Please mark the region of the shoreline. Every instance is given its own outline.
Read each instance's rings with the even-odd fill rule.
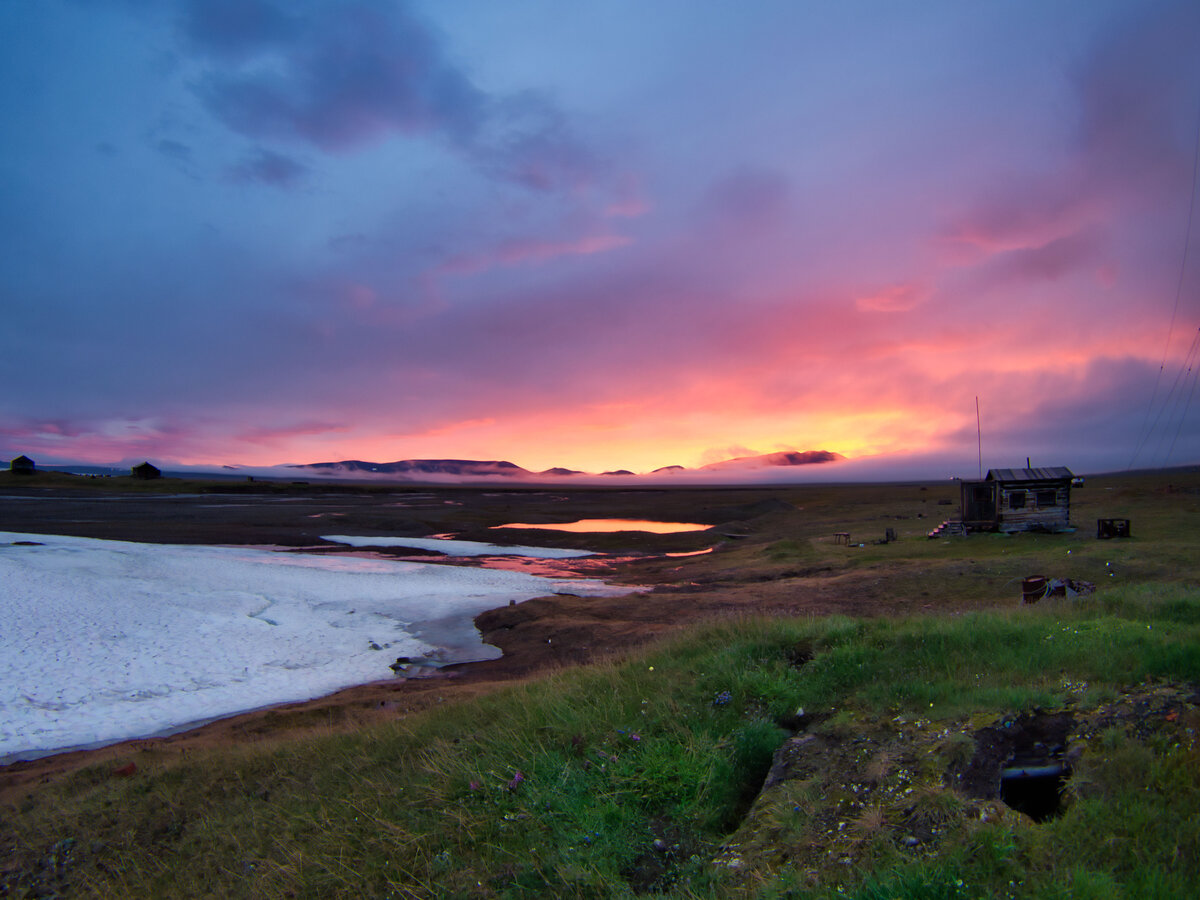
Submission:
[[[594,661],[595,653],[579,647],[567,652],[548,641],[517,638],[507,642],[503,634],[514,629],[503,614],[524,604],[485,611],[474,618],[485,646],[491,644],[480,623],[491,622],[489,633],[509,647],[500,646],[500,657],[447,664],[419,677],[400,676],[352,685],[313,698],[268,705],[187,723],[147,736],[49,750],[35,756],[0,763],[0,802],[8,802],[54,778],[93,765],[126,765],[141,758],[176,758],[230,744],[282,739],[295,734],[324,730],[334,732],[399,718],[449,700],[465,699],[523,681],[557,667]],[[553,604],[560,595],[549,595],[523,602]],[[625,649],[643,641],[635,641],[609,650]]]
[[[154,631],[176,635],[165,642],[136,640],[134,644],[109,646],[109,642],[97,628],[108,628],[108,612],[100,612],[104,625],[66,631],[72,647],[79,648],[64,667],[60,653],[52,651],[47,658],[39,655],[43,639],[35,644],[23,642],[20,628],[5,645],[5,663],[17,673],[23,664],[29,668],[13,687],[24,685],[11,698],[13,714],[0,755],[0,772],[17,765],[68,754],[82,754],[122,744],[160,740],[195,731],[215,721],[252,715],[289,706],[311,704],[337,695],[375,685],[395,686],[412,681],[460,677],[465,666],[502,659],[505,651],[485,640],[476,621],[481,614],[541,597],[553,597],[560,593],[588,596],[625,594],[637,589],[563,570],[550,577],[536,577],[479,564],[477,560],[430,554],[414,566],[411,562],[395,560],[385,553],[373,553],[387,567],[399,562],[395,569],[366,570],[366,577],[373,580],[365,587],[352,578],[346,586],[321,580],[314,589],[292,584],[306,600],[300,601],[302,609],[336,606],[340,601],[350,615],[368,605],[364,620],[373,624],[372,615],[400,615],[396,627],[403,626],[402,636],[386,644],[370,624],[366,635],[379,639],[379,647],[372,639],[370,649],[381,653],[356,652],[341,668],[328,662],[347,650],[344,625],[329,633],[310,627],[304,631],[318,635],[307,643],[317,648],[317,664],[281,685],[272,661],[263,666],[259,651],[216,653],[215,664],[196,659],[184,669],[170,665],[176,644],[181,639],[168,597],[187,597],[178,610],[189,613],[195,609],[202,617],[214,599],[227,589],[225,581],[210,585],[203,570],[198,575],[184,564],[173,581],[150,590],[151,605],[139,607],[138,622],[147,614],[153,623],[160,596],[171,620],[161,621]],[[160,545],[25,532],[1,532],[15,557],[5,554],[6,566],[12,564],[18,590],[15,597],[35,600],[24,619],[38,621],[37,609],[56,609],[62,589],[59,585],[43,596],[20,589],[31,576],[34,583],[42,583],[37,562],[27,573],[23,567],[32,564],[18,550],[26,545],[49,545],[54,551],[99,556],[101,561],[82,564],[90,580],[77,584],[68,575],[66,599],[92,593],[105,598],[143,590],[141,581],[135,581],[136,588],[118,581],[115,595],[104,564],[108,554],[117,553],[122,561],[132,552],[152,570],[160,566],[162,560],[193,559],[185,555],[206,549],[239,551],[238,545]],[[151,692],[157,694],[177,689],[187,692],[187,702],[169,698],[165,707],[158,696],[155,703],[128,706],[104,701],[93,709],[86,698],[97,692],[111,696],[115,679],[123,685],[120,659],[124,659],[124,672],[152,667],[157,674],[144,674],[167,687]],[[79,665],[94,668],[89,662],[79,663],[76,658],[97,660],[99,673],[83,683],[96,685],[78,695],[85,699],[65,702],[86,704],[68,713],[61,704],[45,708],[61,710],[47,718],[45,713],[23,711],[22,693],[31,707],[37,705],[33,697],[62,696],[70,684],[79,684]],[[365,574],[338,561],[321,569],[326,579]],[[198,680],[219,690],[207,701],[194,701],[189,685]],[[388,602],[380,609],[400,609],[399,613],[373,613],[370,604],[381,589]],[[125,638],[130,625],[120,606],[114,628],[118,638]],[[248,572],[231,584],[249,585],[238,590],[258,591],[255,572]],[[77,616],[86,622],[93,618],[90,605]],[[311,555],[318,560],[343,555],[336,552]],[[267,561],[266,570],[277,576],[283,570]],[[272,589],[266,582],[261,586],[271,606]],[[229,673],[242,671],[243,662],[251,674],[234,677]],[[297,646],[285,636],[283,646],[290,651]],[[73,563],[52,562],[55,571]],[[298,649],[302,659],[312,655],[303,647]],[[356,549],[350,563],[358,561],[362,550]],[[167,663],[167,669],[158,673],[160,660]],[[521,548],[496,547],[498,553]],[[304,577],[308,564],[303,562],[299,577]],[[249,551],[261,555],[265,552],[260,546]],[[113,652],[118,654],[116,670],[112,665]],[[263,562],[251,563],[252,568],[263,569]],[[270,639],[260,636],[253,639],[258,644]],[[238,630],[239,617],[228,626]],[[250,651],[235,640],[231,646]],[[391,576],[380,582],[379,572]],[[296,553],[287,556],[299,563]],[[303,662],[287,668],[304,667]],[[39,626],[33,625],[35,639]],[[265,618],[269,625],[280,624]],[[578,556],[582,551],[566,551]],[[100,611],[109,609],[101,602]],[[540,548],[527,548],[536,554]],[[259,613],[249,612],[251,620]]]

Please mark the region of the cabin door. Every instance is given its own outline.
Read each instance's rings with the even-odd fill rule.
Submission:
[[[964,521],[995,521],[997,516],[996,497],[996,486],[991,483],[977,483],[964,486]]]

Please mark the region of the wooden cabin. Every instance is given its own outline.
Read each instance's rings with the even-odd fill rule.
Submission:
[[[35,462],[24,454],[11,460],[9,466],[10,472],[17,474],[33,474],[35,471]]]
[[[142,462],[144,463],[131,467],[131,473],[132,477],[145,480],[154,479],[161,477],[161,471],[147,461]]]
[[[991,469],[982,481],[962,481],[961,486],[961,513],[963,525],[967,532],[982,532],[1063,531],[1070,528],[1070,491],[1077,478],[1067,467],[1037,467],[1020,469]]]

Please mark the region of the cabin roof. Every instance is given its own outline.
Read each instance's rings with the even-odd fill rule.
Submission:
[[[1054,481],[1074,479],[1074,475],[1068,467],[1035,467],[1033,468],[1007,469],[989,469],[985,481],[1014,482]]]

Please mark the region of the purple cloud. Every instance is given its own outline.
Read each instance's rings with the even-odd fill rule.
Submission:
[[[463,143],[462,148],[484,171],[534,190],[547,191],[585,187],[594,180],[604,165],[574,134],[566,116],[544,96],[530,90],[512,97],[492,99],[477,125],[477,130]]]
[[[217,56],[235,59],[250,56],[264,48],[293,37],[298,29],[298,23],[294,17],[267,0],[187,0],[181,15],[182,30],[196,49]]]
[[[752,167],[742,167],[724,175],[712,183],[701,203],[702,212],[718,226],[726,226],[736,231],[757,233],[770,230],[782,224],[787,215],[790,197],[790,182],[786,175],[776,170]]]
[[[998,253],[980,268],[980,275],[985,282],[995,287],[1013,282],[1055,281],[1091,265],[1096,265],[1103,247],[1100,235],[1094,230],[1088,230],[1058,238],[1038,247],[1014,249]]]
[[[161,139],[155,145],[155,149],[163,156],[174,161],[184,163],[192,161],[192,151],[189,146],[178,141],[167,139]]]
[[[343,151],[394,131],[405,133],[444,132],[464,141],[476,127],[483,104],[482,94],[446,61],[431,34],[399,6],[357,3],[340,5],[322,4],[309,7],[309,14],[283,28],[277,26],[255,30],[230,28],[218,33],[238,48],[242,66],[212,70],[200,91],[211,112],[232,129],[253,138],[299,139],[328,152]]]
[[[1196,105],[1195,86],[1195,61],[1200,50],[1200,7],[1193,3],[1154,4],[1131,23],[1098,49],[1083,69],[1079,79],[1082,111],[1078,134],[1092,177],[1104,185],[1124,184],[1136,192],[1177,190],[1179,166],[1191,162]]]
[[[259,148],[255,154],[232,169],[230,175],[235,181],[256,182],[280,188],[290,188],[301,182],[309,170],[306,166],[285,155],[268,150]]]
[[[979,198],[942,236],[948,242],[989,251],[1042,247],[1105,218],[1115,218],[1114,207],[1120,205],[1128,212],[1177,195],[1191,166],[1195,128],[1194,79],[1181,75],[1192,71],[1200,46],[1200,7],[1186,3],[1163,3],[1138,8],[1127,22],[1091,54],[1076,76],[1077,121],[1069,136],[1069,157],[1057,168],[1031,177],[1015,178]]]
[[[437,137],[490,175],[539,191],[571,189],[594,182],[603,165],[574,133],[565,114],[548,99],[533,92],[493,96],[481,91],[448,57],[436,35],[402,4],[362,0],[353,3],[311,2],[285,6],[265,0],[200,2],[191,0],[180,22],[188,43],[208,61],[208,70],[196,89],[209,111],[230,129],[249,138],[306,144],[330,154],[345,153],[393,135]]]

